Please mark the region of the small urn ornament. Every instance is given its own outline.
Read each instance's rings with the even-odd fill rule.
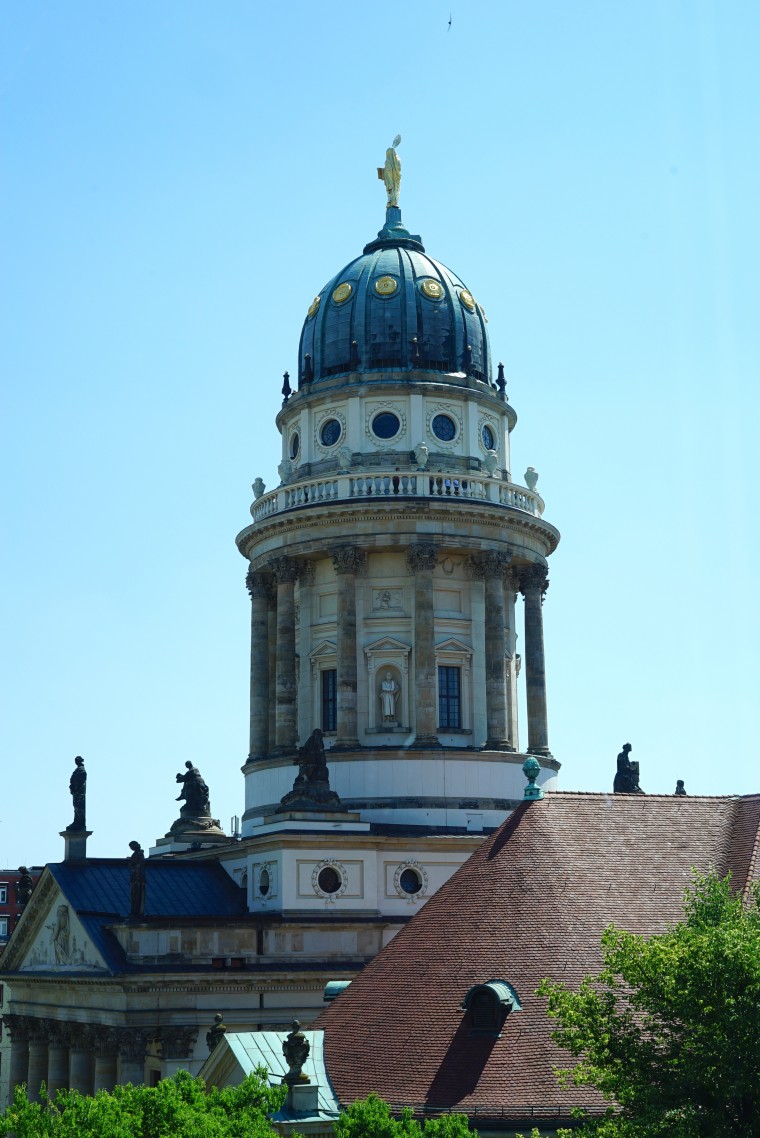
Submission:
[[[538,472],[531,466],[529,466],[524,475],[526,485],[531,492],[535,492],[539,476]]]
[[[352,452],[348,446],[343,446],[338,452],[338,462],[340,470],[345,473],[350,470],[352,459]]]
[[[252,488],[255,500],[257,500],[265,493],[266,486],[261,477],[257,477],[252,484]]]
[[[483,462],[483,464],[489,476],[493,477],[496,471],[498,460],[498,456],[495,450],[488,450],[485,455]]]
[[[427,465],[429,457],[429,449],[424,442],[420,442],[414,449],[413,454],[418,466],[420,470],[424,470]]]
[[[287,483],[291,476],[293,471],[293,465],[290,459],[286,458],[278,465],[278,472],[282,483]]]
[[[293,1020],[291,1032],[287,1036],[282,1045],[283,1054],[289,1066],[289,1070],[282,1079],[283,1083],[290,1085],[310,1082],[309,1078],[302,1070],[310,1051],[310,1044],[301,1030],[299,1020]]]
[[[524,800],[539,800],[544,798],[544,792],[541,787],[536,785],[536,780],[540,772],[540,764],[532,755],[523,762],[522,769],[528,782],[524,790]]]

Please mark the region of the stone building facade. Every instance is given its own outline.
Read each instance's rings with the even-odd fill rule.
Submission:
[[[131,913],[127,863],[82,857],[86,843],[67,846],[69,861],[48,867],[8,949],[4,978],[12,990],[9,1015],[14,1079],[93,1089],[120,1081],[158,1078],[181,1066],[197,1071],[207,1054],[205,1031],[219,1011],[232,1031],[280,1029],[296,1016],[307,1023],[318,1014],[326,981],[355,976],[522,800],[526,754],[539,760],[538,784],[553,789],[559,766],[550,751],[542,622],[548,559],[559,541],[528,469],[525,486],[513,477],[509,442],[517,417],[507,398],[504,368],[493,368],[485,310],[458,276],[426,253],[420,238],[404,228],[397,204],[389,204],[382,230],[313,299],[303,325],[295,390],[286,374],[277,425],[283,442],[278,485],[272,490],[256,478],[251,523],[237,537],[251,600],[250,724],[241,840],[228,840],[218,829],[192,843],[176,833],[156,842],[146,866],[145,912]],[[309,761],[324,745],[328,767],[316,794]],[[66,909],[67,952],[56,949],[56,930]]]

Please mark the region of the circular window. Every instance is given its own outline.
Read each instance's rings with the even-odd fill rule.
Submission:
[[[398,282],[394,277],[386,275],[379,278],[375,281],[374,287],[377,294],[381,296],[389,296],[394,294],[398,288]]]
[[[424,296],[433,300],[440,300],[443,296],[443,287],[439,282],[431,279],[425,279],[420,284],[420,288]]]
[[[293,460],[297,458],[300,447],[300,438],[298,432],[296,432],[291,436],[290,451],[290,458]]]
[[[399,885],[404,892],[410,895],[418,893],[422,887],[422,882],[417,872],[410,868],[405,868],[399,876]]]
[[[320,872],[317,879],[317,883],[320,890],[326,894],[333,894],[338,892],[342,884],[342,880],[341,876],[335,868],[331,866],[326,866]]]
[[[454,421],[450,416],[443,414],[438,414],[433,417],[431,426],[433,433],[440,441],[449,442],[455,438],[457,431],[456,425]]]
[[[484,448],[487,450],[495,450],[495,437],[492,429],[487,423],[482,426],[481,436]]]
[[[320,432],[320,440],[325,447],[330,447],[335,445],[339,440],[341,436],[342,430],[340,422],[336,419],[330,418],[323,423]]]
[[[269,872],[265,867],[261,872],[259,878],[259,891],[262,896],[266,896],[270,890],[270,877]]]
[[[332,296],[333,301],[337,304],[341,304],[348,300],[352,294],[353,288],[349,282],[345,282],[341,284],[333,291]]]
[[[401,424],[397,415],[391,412],[381,412],[374,417],[371,424],[372,430],[376,437],[386,440],[394,438],[398,434]]]

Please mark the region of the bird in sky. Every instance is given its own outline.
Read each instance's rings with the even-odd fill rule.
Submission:
[[[447,29],[447,31],[450,31],[451,26],[452,22],[452,14],[450,13]]]

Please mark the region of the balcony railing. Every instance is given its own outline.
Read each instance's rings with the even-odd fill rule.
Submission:
[[[251,506],[251,514],[255,523],[277,514],[309,505],[361,499],[425,498],[430,499],[467,499],[517,509],[537,517],[543,515],[544,503],[540,496],[524,487],[482,475],[420,471],[413,473],[388,472],[374,473],[340,473],[335,476],[305,480],[280,487],[259,497]]]

